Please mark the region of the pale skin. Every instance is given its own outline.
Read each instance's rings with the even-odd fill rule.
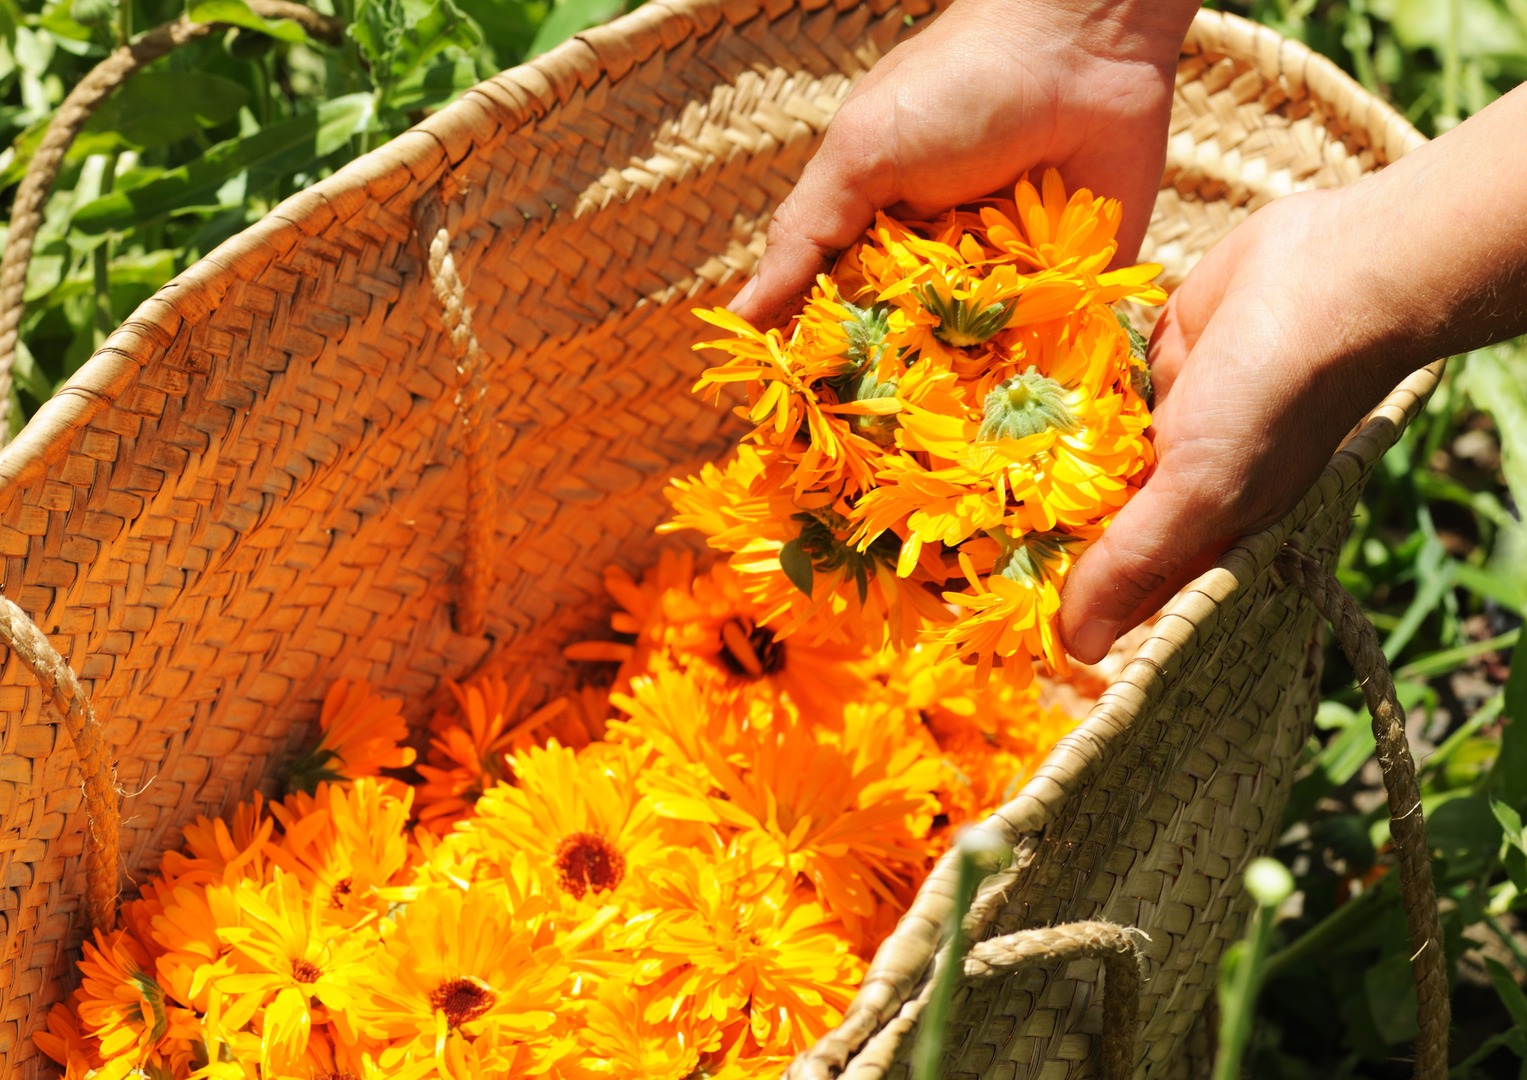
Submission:
[[[1150,480],[1072,570],[1062,596],[1061,636],[1074,657],[1092,663],[1241,536],[1276,521],[1304,495],[1351,427],[1407,374],[1432,360],[1527,332],[1527,86],[1522,86],[1424,147],[1350,188],[1290,195],[1256,212],[1207,254],[1170,299],[1151,343],[1150,360],[1157,392],[1153,423],[1158,465]],[[1116,265],[1134,261],[1161,176],[1173,73],[1181,42],[1198,4],[1192,0],[958,0],[925,32],[889,53],[849,96],[797,186],[775,215],[759,270],[734,301],[733,310],[762,326],[782,323],[835,253],[855,241],[880,208],[930,213],[1010,187],[1023,173],[1056,166],[1070,189],[1085,186],[1125,204]]]

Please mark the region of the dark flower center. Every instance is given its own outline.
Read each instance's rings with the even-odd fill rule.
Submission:
[[[319,980],[323,973],[322,969],[314,963],[303,958],[293,959],[291,966],[292,975],[299,983],[312,984]]]
[[[351,878],[347,877],[335,884],[331,893],[330,905],[334,908],[342,908],[345,904],[352,892],[353,882]]]
[[[781,671],[786,660],[785,643],[777,640],[769,627],[751,625],[751,621],[739,618],[728,621],[721,628],[722,647],[719,658],[723,666],[734,676],[751,679],[757,679]]]
[[[496,997],[492,990],[469,978],[457,977],[442,982],[430,995],[430,1004],[436,1010],[444,1014],[450,1027],[458,1028],[486,1013],[495,1003]]]
[[[564,837],[558,845],[555,856],[560,886],[575,898],[580,899],[591,890],[595,892],[614,889],[624,877],[625,858],[607,839],[595,833],[577,832]]]

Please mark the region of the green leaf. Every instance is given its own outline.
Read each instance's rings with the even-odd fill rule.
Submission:
[[[412,24],[404,39],[407,48],[394,59],[394,78],[401,80],[445,49],[453,46],[469,52],[481,44],[482,37],[475,25],[452,0],[433,0]]]
[[[187,16],[190,21],[200,23],[222,23],[260,32],[282,41],[293,43],[305,43],[310,40],[302,26],[295,21],[286,19],[274,20],[267,19],[253,11],[245,0],[190,0],[187,9]]]
[[[1417,1033],[1417,1001],[1410,958],[1404,951],[1387,955],[1367,970],[1363,979],[1371,1017],[1381,1038],[1390,1045],[1409,1043]]]
[[[532,57],[545,52],[583,30],[607,21],[623,11],[623,0],[559,0],[541,25],[528,51],[528,56]]]
[[[23,16],[15,0],[0,0],[0,39],[8,44],[13,40],[17,26],[21,24]]]
[[[1305,819],[1323,795],[1350,780],[1373,754],[1376,741],[1366,714],[1355,714],[1348,710],[1349,721],[1316,756],[1308,772],[1298,778],[1293,787],[1285,817],[1285,826]]]
[[[66,164],[75,164],[92,155],[158,148],[190,137],[199,131],[231,121],[249,98],[245,88],[230,80],[197,72],[148,72],[139,73],[107,99],[90,119],[65,155]],[[20,180],[40,145],[49,121],[45,119],[29,127],[15,142],[15,154],[0,175],[0,190]]]
[[[356,44],[371,73],[373,81],[381,86],[390,72],[390,58],[402,34],[405,22],[401,0],[359,0],[353,19],[345,32]]]
[[[811,557],[804,549],[798,537],[782,546],[779,555],[782,570],[793,585],[808,597],[812,595],[814,582],[814,567]]]
[[[525,59],[539,27],[552,6],[544,0],[521,0],[515,3],[505,3],[501,0],[458,0],[459,5],[482,31],[495,69],[509,68]]]
[[[1492,799],[1490,806],[1492,813],[1503,829],[1505,842],[1518,849],[1527,850],[1527,838],[1524,839],[1522,817],[1515,809],[1503,802]]]
[[[1392,663],[1420,629],[1424,622],[1439,609],[1443,598],[1453,587],[1456,562],[1448,558],[1440,541],[1433,536],[1428,536],[1415,561],[1418,588],[1398,626],[1392,631],[1383,644],[1384,657]]]
[[[481,76],[474,62],[467,57],[439,59],[418,69],[393,87],[387,98],[387,107],[400,112],[410,112],[418,109],[442,107],[481,81]]]
[[[364,0],[347,32],[359,47],[368,64],[372,81],[388,96],[393,87],[407,79],[441,51],[453,46],[469,52],[481,45],[482,37],[475,24],[450,0]]]
[[[1462,380],[1473,403],[1493,417],[1502,446],[1502,470],[1519,511],[1527,507],[1527,346],[1519,340],[1471,352],[1463,358]]]
[[[1463,797],[1450,799],[1427,814],[1426,829],[1429,846],[1440,852],[1448,864],[1449,873],[1461,875],[1482,870],[1492,861],[1500,843],[1500,825],[1483,796],[1470,795]]]
[[[1527,655],[1519,644],[1512,656],[1512,663],[1504,688],[1504,703],[1503,712],[1507,719],[1502,728],[1500,757],[1496,769],[1501,799],[1508,805],[1527,812]]]
[[[1506,967],[1495,959],[1486,956],[1485,963],[1496,991],[1515,1025],[1520,1028],[1527,1028],[1527,996]]]
[[[305,162],[317,161],[346,145],[353,135],[364,128],[372,116],[372,95],[360,92],[321,103],[315,111],[212,146],[202,158],[166,172],[159,178],[137,187],[113,192],[82,206],[73,216],[73,226],[86,234],[126,229],[190,206],[244,170],[292,151]]]

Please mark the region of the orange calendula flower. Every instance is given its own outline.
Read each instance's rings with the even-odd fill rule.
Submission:
[[[417,803],[420,822],[441,831],[468,812],[485,790],[511,776],[508,757],[514,747],[528,745],[544,723],[566,710],[566,700],[557,700],[523,716],[523,703],[533,685],[527,676],[512,686],[501,677],[487,675],[463,685],[448,683],[456,708],[439,711],[430,723],[433,735],[426,761],[417,767],[425,782],[419,786]]]
[[[288,789],[311,792],[322,781],[381,776],[381,770],[403,768],[415,762],[415,750],[403,744],[408,734],[399,699],[383,698],[373,693],[368,682],[341,680],[335,682],[325,697],[319,720],[320,736],[318,743],[294,763],[288,775]]]
[[[275,825],[262,798],[257,793],[251,802],[240,804],[228,820],[221,818],[213,820],[200,815],[184,829],[185,850],[167,852],[161,862],[160,875],[167,880],[205,883],[231,881],[246,877],[263,880],[266,872],[266,849]]]
[[[1139,342],[1108,305],[1123,300],[1162,303],[1155,265],[1110,270],[1122,211],[1118,203],[1081,190],[1068,194],[1052,170],[1037,187],[1024,178],[1009,199],[996,199],[925,222],[898,222],[883,214],[818,283],[789,329],[760,332],[730,314],[699,313],[734,336],[706,344],[732,357],[702,377],[702,388],[741,384],[754,428],[733,462],[674,485],[674,528],[695,528],[726,553],[776,640],[804,633],[827,639],[907,647],[921,637],[946,642],[961,655],[1003,665],[1011,674],[1062,662],[1052,635],[1015,632],[1019,621],[1041,622],[1011,587],[981,578],[951,611],[934,594],[946,591],[959,550],[981,551],[988,534],[1020,539],[1029,534],[1086,539],[1137,492],[1155,462],[1148,431],[1148,384]],[[1057,588],[1065,567],[1055,565],[1049,575]]]
[[[194,1015],[166,1002],[164,991],[152,975],[153,965],[147,949],[126,931],[118,930],[104,935],[97,931],[94,942],[86,942],[80,968],[82,983],[76,999],[81,1030],[96,1040],[100,1057],[105,1061],[126,1060],[133,1068],[148,1063],[154,1056],[169,1050],[171,1043],[195,1036]]]
[[[34,1033],[33,1040],[39,1051],[64,1068],[65,1080],[84,1080],[104,1065],[99,1053],[97,1041],[82,1030],[78,1013],[79,994],[72,1001],[56,1003],[49,1012],[45,1029]]]
[[[967,613],[959,621],[931,636],[951,653],[976,664],[979,679],[985,681],[993,665],[999,666],[1005,679],[1017,687],[1027,686],[1034,678],[1034,659],[1043,659],[1053,671],[1063,675],[1070,669],[1059,641],[1057,620],[1060,603],[1059,583],[1089,540],[1058,534],[1044,534],[1020,538],[991,534],[962,548],[960,562],[970,586],[970,592],[947,592],[944,598]],[[971,554],[977,555],[990,570],[979,573]]]
[[[659,815],[713,826],[773,842],[790,871],[807,874],[830,909],[846,920],[869,918],[878,902],[903,903],[914,868],[921,868],[923,852],[917,840],[930,826],[940,774],[936,760],[919,761],[915,746],[905,747],[898,740],[911,732],[890,709],[851,705],[841,734],[817,728],[794,717],[779,717],[770,728],[755,733],[745,759],[729,758],[721,749],[699,744],[692,749],[706,786],[696,789],[691,772],[656,770],[643,779]]]

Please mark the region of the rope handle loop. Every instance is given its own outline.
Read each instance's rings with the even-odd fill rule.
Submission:
[[[84,803],[87,827],[84,851],[86,874],[86,907],[91,926],[106,932],[115,926],[120,862],[119,807],[114,764],[101,726],[74,672],[28,615],[12,601],[0,595],[0,643],[9,648],[36,679],[63,718],[83,773]]]
[[[963,974],[968,981],[1004,978],[1032,965],[1088,959],[1101,959],[1104,968],[1103,1009],[1100,1080],[1128,1080],[1133,1076],[1141,989],[1139,939],[1144,937],[1142,930],[1105,921],[1082,921],[1054,926],[1034,928],[977,942],[966,955]]]
[[[443,221],[443,207],[437,197],[426,197],[415,210],[417,230],[427,249],[427,272],[456,361],[455,435],[467,469],[463,567],[454,618],[456,632],[468,637],[481,635],[485,629],[487,607],[494,580],[493,553],[496,518],[496,495],[493,463],[490,456],[492,424],[487,397],[484,354],[472,324],[472,307],[451,251],[451,235]]]
[[[1419,1022],[1413,1075],[1418,1080],[1442,1080],[1447,1076],[1450,1005],[1442,932],[1425,831],[1417,773],[1404,728],[1405,713],[1397,698],[1393,679],[1376,631],[1355,600],[1320,561],[1289,545],[1278,554],[1274,568],[1283,581],[1301,589],[1333,628],[1346,657],[1356,673],[1370,714],[1391,818],[1391,835],[1399,862],[1401,899],[1408,925]]]
[[[188,43],[225,28],[228,24],[192,22],[184,16],[159,26],[115,50],[99,63],[68,93],[51,120],[17,189],[4,253],[0,258],[0,448],[10,440],[9,418],[13,368],[24,307],[26,281],[36,236],[43,222],[43,207],[70,146],[93,114],[110,95],[144,67]],[[336,44],[342,40],[343,23],[290,0],[250,0],[250,8],[265,18],[294,20],[316,38]]]

